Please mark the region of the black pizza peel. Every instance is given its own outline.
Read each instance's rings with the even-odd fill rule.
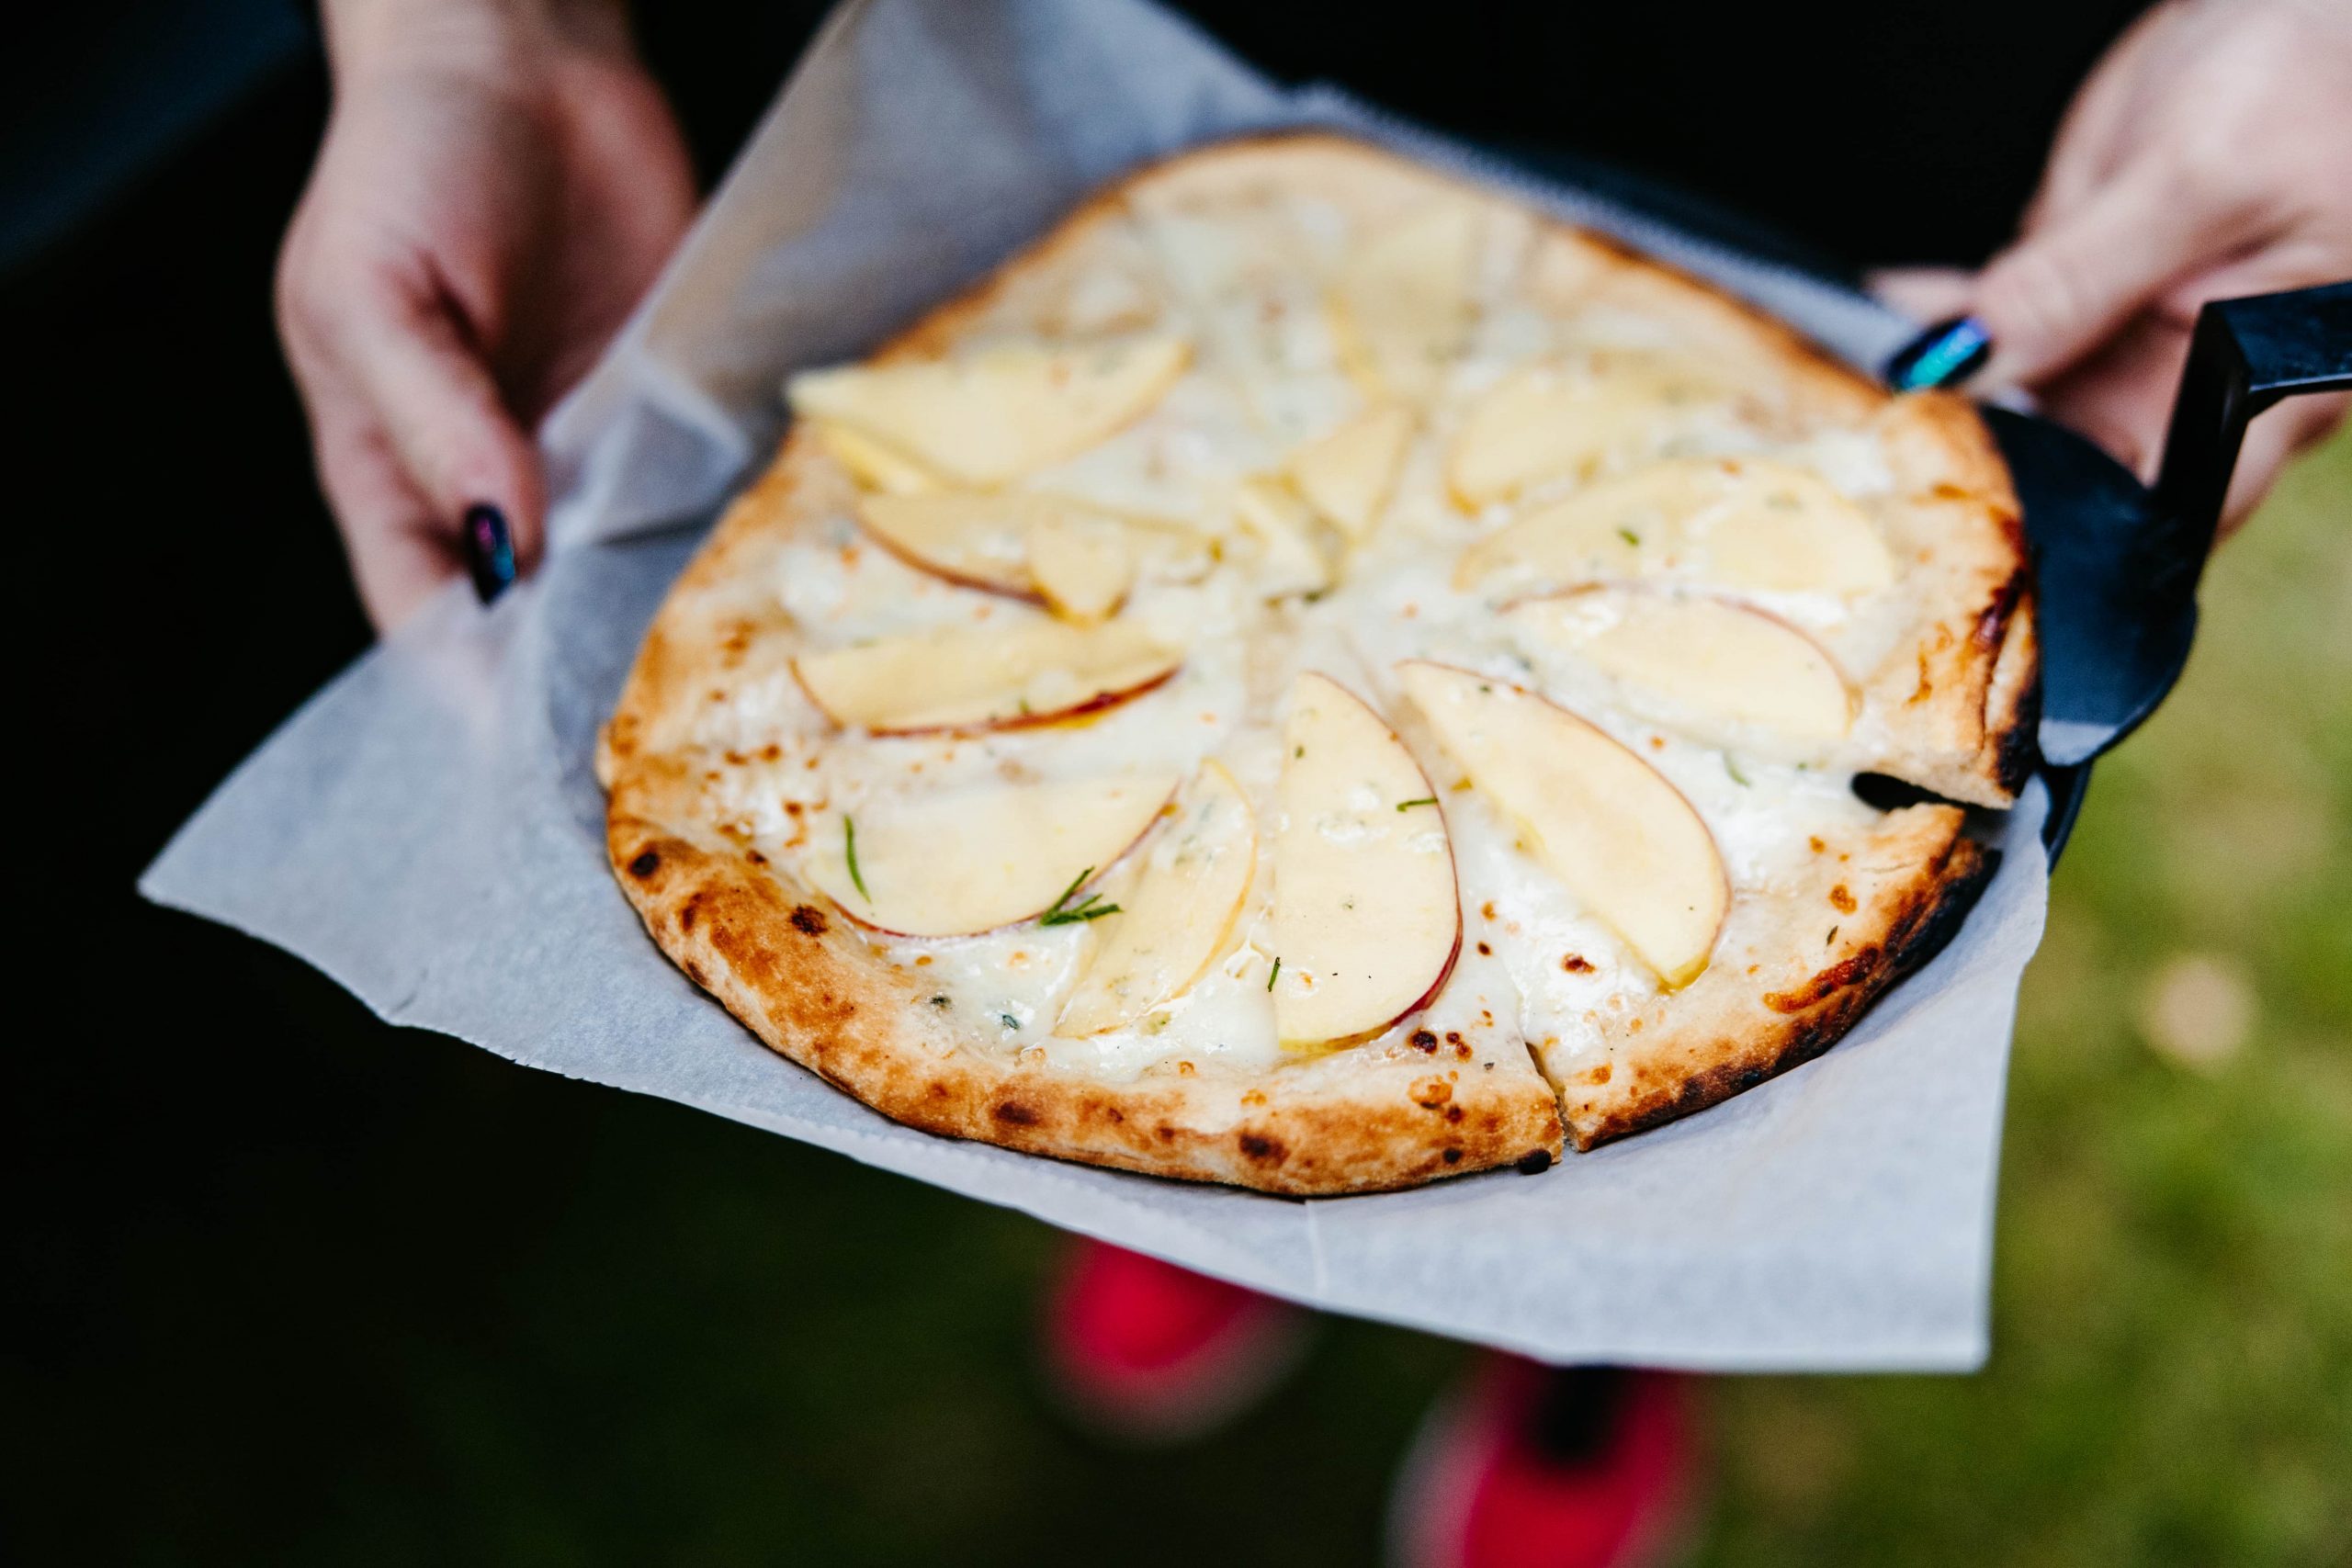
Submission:
[[[2154,486],[2148,487],[2085,438],[2052,422],[1996,407],[1982,410],[2014,474],[2036,569],[2043,689],[2040,741],[2052,804],[2043,836],[2053,860],[2073,829],[2093,760],[2121,741],[2159,705],[2182,673],[2198,621],[2197,591],[2248,423],[2285,397],[2352,387],[2352,280],[2303,289],[2208,303],[2198,317]]]

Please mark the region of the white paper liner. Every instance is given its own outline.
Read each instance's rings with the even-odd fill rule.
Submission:
[[[1712,1111],[1524,1178],[1506,1170],[1397,1194],[1301,1201],[1081,1168],[902,1129],[769,1052],[658,953],[610,878],[590,753],[645,626],[710,513],[780,432],[780,380],[793,367],[846,357],[1006,254],[1102,182],[1148,158],[1238,131],[1308,122],[1342,126],[1485,178],[1658,254],[1769,307],[1860,364],[1876,364],[1909,329],[1860,297],[1717,248],[1602,201],[1538,185],[1323,88],[1287,95],[1142,0],[857,0],[832,17],[644,308],[541,434],[558,482],[550,560],[487,615],[457,588],[301,709],[212,796],[141,879],[145,895],[269,940],[319,966],[389,1021],[458,1035],[522,1064],[683,1102],[1306,1303],[1546,1358],[1728,1370],[1971,1369],[1984,1359],[1999,1114],[2018,984],[2041,933],[2046,897],[2040,784],[1998,829],[2002,867],[1952,945],[1826,1056]]]

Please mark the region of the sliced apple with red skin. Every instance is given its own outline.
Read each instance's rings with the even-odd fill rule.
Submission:
[[[1110,615],[1125,598],[1138,572],[1138,553],[1133,529],[1121,522],[1066,507],[1033,517],[1023,531],[1029,577],[1054,613],[1081,624],[1094,624]]]
[[[1446,981],[1461,945],[1461,915],[1451,842],[1437,794],[1410,753],[1376,711],[1324,674],[1301,674],[1291,690],[1280,792],[1282,820],[1273,846],[1272,944],[1281,965],[1272,981],[1279,1040],[1290,1047],[1339,1046],[1373,1036],[1427,1004]]]
[[[872,807],[839,818],[831,842],[821,841],[804,866],[808,880],[856,922],[886,933],[911,937],[948,937],[981,933],[1044,915],[1081,883],[1100,876],[1143,837],[1174,792],[1179,778],[1170,773],[1142,773],[1041,783],[991,784]]]
[[[1117,912],[1089,922],[1093,947],[1055,1026],[1060,1035],[1078,1038],[1126,1027],[1190,989],[1223,951],[1248,895],[1256,864],[1257,835],[1250,803],[1225,768],[1207,762],[1157,834],[1130,886],[1116,896]]]
[[[1057,614],[1083,624],[1102,620],[1118,607],[1144,568],[1179,581],[1197,573],[1204,543],[1187,528],[1168,522],[1113,514],[1081,501],[1051,493],[1018,491],[865,495],[858,504],[858,519],[869,536],[907,564],[956,584],[1047,605]]]
[[[954,358],[847,367],[799,374],[787,383],[787,396],[796,413],[848,428],[956,483],[978,487],[999,486],[1086,449],[1122,429],[1155,406],[1190,362],[1190,344],[1181,338],[1153,335],[1079,346],[1015,342],[999,344]]]
[[[1894,581],[1894,560],[1868,515],[1816,474],[1788,464],[1754,458],[1692,458],[1657,463],[1539,507],[1466,550],[1456,564],[1455,585],[1466,589],[1500,578],[1513,586],[1562,587],[1600,581],[1668,576],[1726,588],[1853,597],[1882,591]]]
[[[1730,890],[1722,859],[1709,829],[1681,793],[1641,758],[1599,728],[1544,697],[1505,682],[1446,665],[1413,660],[1397,666],[1407,694],[1472,783],[1519,829],[1528,849],[1591,912],[1612,928],[1668,989],[1685,986],[1704,971],[1727,910]]]
[[[1684,597],[1633,587],[1595,587],[1518,602],[1504,611],[1506,624],[1541,647],[1563,650],[1663,704],[1677,726],[1717,745],[1736,746],[1759,730],[1798,749],[1815,750],[1844,739],[1852,722],[1855,695],[1834,660],[1814,638],[1769,613],[1713,597]]]
[[[1473,308],[1471,294],[1476,257],[1477,213],[1469,204],[1448,201],[1426,209],[1368,238],[1339,268],[1329,291],[1328,308],[1342,367],[1370,396],[1425,400],[1434,392],[1466,341]]]
[[[858,502],[858,520],[867,533],[905,563],[959,585],[1035,601],[1040,598],[1032,580],[1027,553],[1027,530],[1032,523],[1063,509],[1043,498],[966,492],[933,494],[868,494]]]
[[[1290,461],[1290,475],[1302,497],[1353,543],[1369,536],[1393,489],[1416,423],[1412,410],[1400,402],[1385,402],[1367,409],[1296,452]]]
[[[1446,455],[1448,488],[1461,503],[1474,511],[1551,479],[1581,476],[1617,453],[1653,447],[1690,409],[1729,400],[1702,367],[1673,356],[1614,355],[1591,367],[1532,366],[1513,372],[1483,394],[1468,412]]]
[[[1140,626],[1125,621],[1082,629],[1047,619],[1024,619],[1016,623],[910,634],[795,658],[793,672],[813,703],[835,723],[881,735],[918,734],[959,729],[1015,728],[1063,720],[1132,698],[1164,682],[1182,662],[1182,653],[1159,643]]]

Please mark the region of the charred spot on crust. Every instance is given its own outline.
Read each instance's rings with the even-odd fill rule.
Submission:
[[[698,964],[691,959],[684,961],[683,967],[689,979],[698,987],[707,987],[707,979]]]
[[[794,929],[810,937],[820,937],[828,931],[828,922],[822,911],[811,905],[802,904],[794,908],[789,918],[790,922]]]
[[[1244,1132],[1238,1136],[1240,1151],[1250,1159],[1262,1163],[1280,1164],[1286,1156],[1286,1148],[1281,1141],[1264,1134]]]
[[[1572,953],[1564,956],[1562,960],[1562,970],[1571,973],[1583,973],[1589,972],[1595,967],[1590,962],[1580,955]]]
[[[1034,1109],[1017,1101],[1009,1100],[999,1104],[994,1108],[993,1114],[998,1121],[1011,1124],[1023,1126],[1035,1126],[1040,1119]]]
[[[2011,575],[1980,615],[1971,635],[1977,648],[1987,651],[1996,649],[2006,635],[2008,624],[2026,590],[2027,575],[2020,571]]]
[[[1549,1168],[1553,1163],[1553,1156],[1548,1150],[1539,1148],[1531,1151],[1521,1156],[1515,1162],[1514,1169],[1521,1174],[1530,1176],[1541,1174]]]
[[[1451,1166],[1458,1164],[1464,1156],[1462,1148],[1456,1146],[1450,1146],[1442,1151],[1441,1158],[1445,1165]]]
[[[1851,793],[1865,804],[1882,812],[1891,812],[1923,803],[1942,803],[1945,797],[1920,786],[1883,773],[1864,773],[1855,776],[1850,784]]]
[[[1459,1104],[1453,1104],[1446,1107],[1444,1112],[1446,1120],[1450,1122],[1460,1122],[1464,1118],[1464,1110]]]
[[[1870,977],[1879,965],[1882,952],[1874,943],[1823,971],[1791,990],[1768,992],[1762,998],[1768,1007],[1783,1014],[1802,1011],[1836,993]]]
[[[1408,1043],[1426,1054],[1434,1054],[1438,1043],[1437,1036],[1430,1031],[1425,1028],[1414,1031],[1408,1038]]]
[[[679,927],[682,931],[692,931],[699,916],[700,893],[689,897],[679,910],[677,918]]]
[[[2014,726],[2001,738],[1994,762],[1995,781],[2005,792],[2013,795],[2022,788],[2039,762],[2038,737],[2042,704],[2042,689],[2038,674],[2018,702]]]
[[[662,860],[657,851],[649,848],[637,854],[628,863],[628,870],[634,876],[642,879],[651,876],[659,868]]]

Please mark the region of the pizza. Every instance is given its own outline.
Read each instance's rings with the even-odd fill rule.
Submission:
[[[1714,1103],[1826,1049],[1956,924],[1990,869],[1966,808],[2007,807],[2030,767],[2038,682],[2031,586],[2011,482],[1977,415],[1948,394],[1892,395],[1773,321],[1680,274],[1495,193],[1346,138],[1304,133],[1220,143],[1149,166],[1099,193],[1024,252],[857,363],[794,376],[789,434],[669,592],[599,746],[614,873],[660,948],[775,1050],[904,1124],[1049,1156],[1299,1195],[1385,1190],[1507,1165],[1524,1170]]]

